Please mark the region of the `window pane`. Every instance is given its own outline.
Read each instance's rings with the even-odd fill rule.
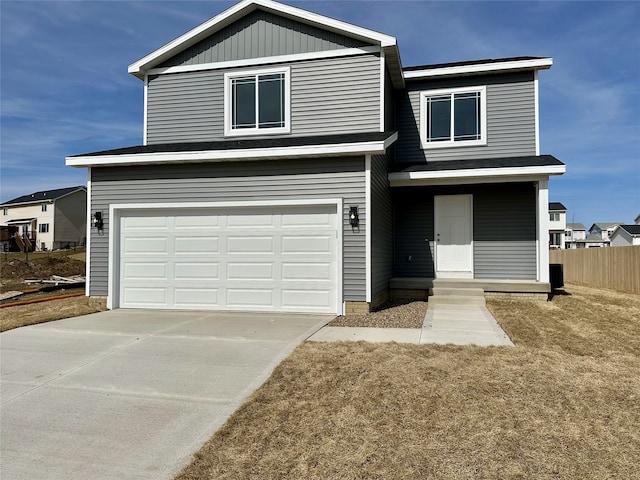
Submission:
[[[439,97],[431,97],[427,98],[427,141],[431,142],[436,141],[449,141],[451,137],[450,127],[451,121],[451,101],[450,96],[443,96]]]
[[[258,128],[273,128],[284,127],[284,74],[274,74],[272,75],[263,75],[259,76],[258,95],[259,111]]]
[[[233,104],[232,128],[236,129],[245,128],[256,128],[255,99],[255,78],[251,78],[237,79],[232,80]]]
[[[481,138],[480,125],[480,92],[454,94],[454,141],[477,140]]]

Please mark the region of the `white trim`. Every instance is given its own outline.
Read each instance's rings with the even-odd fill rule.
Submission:
[[[435,171],[423,172],[402,172],[390,173],[388,177],[391,186],[430,185],[458,184],[468,180],[468,183],[487,183],[506,182],[511,180],[518,181],[523,181],[523,179],[533,179],[537,180],[539,176],[558,175],[562,175],[567,170],[565,165],[549,166],[512,167],[494,168],[485,168],[458,170]]]
[[[260,7],[266,10],[274,12],[309,23],[318,25],[325,29],[378,44],[382,47],[396,46],[396,39],[390,36],[300,9],[268,0],[244,0],[177,38],[132,64],[128,68],[128,72],[135,75],[139,75],[155,65],[196,43],[200,40],[232,23],[243,16]]]
[[[420,144],[422,149],[459,148],[473,146],[483,146],[487,144],[487,140],[488,134],[487,129],[486,86],[475,86],[473,87],[467,87],[421,91],[419,94],[420,124]],[[480,122],[480,130],[481,138],[477,140],[454,141],[455,127],[454,128],[455,116],[453,113],[455,108],[455,104],[453,96],[459,93],[480,93],[480,107],[481,111]],[[451,140],[447,141],[431,142],[427,142],[427,119],[426,98],[436,96],[445,96],[447,95],[451,96],[451,107],[450,132]]]
[[[380,101],[379,99],[380,106],[380,132],[384,132],[385,128],[385,56],[384,52],[380,52]]]
[[[287,63],[308,60],[324,59],[367,54],[377,54],[382,50],[377,46],[366,46],[358,48],[350,48],[327,51],[305,53],[275,56],[210,63],[156,68],[151,69],[146,73],[149,75],[157,75],[211,70],[215,70],[246,67],[251,67],[263,65]]]
[[[427,68],[423,70],[403,71],[404,79],[411,79],[466,74],[495,72],[511,70],[538,69],[547,69],[551,67],[553,63],[553,59],[547,56],[547,58],[498,62],[443,67]]]
[[[535,140],[536,156],[540,155],[540,146],[539,123],[539,91],[538,72],[537,69],[534,73],[534,93],[535,131]]]
[[[144,78],[143,104],[143,145],[147,145],[148,120],[148,79],[149,81],[148,75],[145,75]]]
[[[224,136],[239,136],[270,135],[290,133],[291,122],[290,121],[290,98],[291,94],[290,83],[290,67],[280,67],[268,69],[256,69],[241,71],[226,72],[224,75]],[[232,95],[232,89],[231,84],[234,79],[248,77],[256,77],[256,89],[257,87],[257,77],[261,75],[270,75],[273,74],[284,74],[285,91],[284,94],[284,127],[272,128],[261,128],[257,127],[248,129],[232,129],[232,117],[233,107],[231,103]],[[256,116],[259,116],[259,96],[256,94],[255,102]]]
[[[116,155],[65,157],[66,166],[82,167],[93,166],[149,164],[226,161],[240,160],[309,157],[335,156],[353,154],[383,154],[389,146],[397,140],[397,132],[385,140],[336,144],[332,144],[248,149],[195,151],[191,152],[163,152]]]
[[[289,206],[322,205],[332,206],[336,208],[336,224],[337,230],[336,261],[337,265],[336,278],[336,313],[341,316],[344,312],[346,303],[343,297],[343,266],[344,222],[343,199],[339,198],[329,198],[325,199],[291,200],[257,201],[245,201],[164,203],[133,203],[113,204],[109,205],[109,220],[110,224],[109,235],[108,283],[107,309],[118,308],[119,304],[117,286],[119,286],[120,230],[120,220],[123,213],[130,210],[157,210],[180,209],[198,209],[202,208],[217,209],[251,207],[266,207]]]
[[[537,280],[540,282],[549,283],[549,218],[548,205],[549,201],[548,192],[548,179],[540,179],[536,184],[537,210],[537,237],[536,242],[538,250],[537,261],[537,270],[538,268]]]
[[[366,291],[365,302],[372,303],[372,260],[371,256],[372,248],[372,221],[371,198],[371,164],[372,160],[371,155],[366,155],[365,158],[365,253],[365,267]]]
[[[434,250],[434,276],[437,278],[459,278],[474,279],[474,253],[473,230],[474,223],[473,220],[473,194],[456,194],[454,195],[434,195],[434,236],[433,240]],[[440,272],[437,270],[438,266],[438,234],[437,229],[439,216],[438,212],[442,207],[438,208],[438,199],[443,198],[444,197],[450,198],[453,197],[465,197],[469,199],[469,205],[470,241],[469,246],[471,255],[470,256],[469,271],[444,271]],[[444,276],[438,275],[444,273]]]
[[[86,265],[85,270],[85,296],[90,296],[91,256],[91,227],[91,210],[92,206],[91,193],[91,167],[87,167],[87,195],[86,218],[86,226],[85,263]]]

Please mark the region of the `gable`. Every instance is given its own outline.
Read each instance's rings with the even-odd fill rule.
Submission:
[[[271,13],[263,10],[257,9],[174,56],[161,64],[160,67],[170,67],[239,60],[254,58],[316,52],[367,46],[371,44]]]

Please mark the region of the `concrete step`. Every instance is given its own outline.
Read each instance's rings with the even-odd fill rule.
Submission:
[[[484,296],[451,295],[436,295],[428,298],[428,303],[434,305],[472,305],[485,306],[486,302]]]
[[[484,297],[484,290],[481,288],[455,288],[433,287],[433,296],[452,296],[450,295],[459,296],[468,296],[472,297],[476,296],[480,297]]]

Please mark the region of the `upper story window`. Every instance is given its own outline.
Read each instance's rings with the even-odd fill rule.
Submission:
[[[459,146],[469,146],[486,145],[487,141],[486,126],[486,87],[472,87],[441,90],[424,91],[420,93],[420,123],[421,143],[423,149]]]
[[[549,214],[550,220],[551,221],[560,221],[560,213],[554,212]]]
[[[6,215],[4,216],[8,215],[8,207],[3,207],[3,215]]]
[[[225,74],[225,136],[241,135],[290,133],[290,89],[289,84],[290,68],[281,68],[229,73]]]
[[[41,204],[41,210],[42,212],[46,212],[47,210],[47,205],[48,204],[45,203]]]

